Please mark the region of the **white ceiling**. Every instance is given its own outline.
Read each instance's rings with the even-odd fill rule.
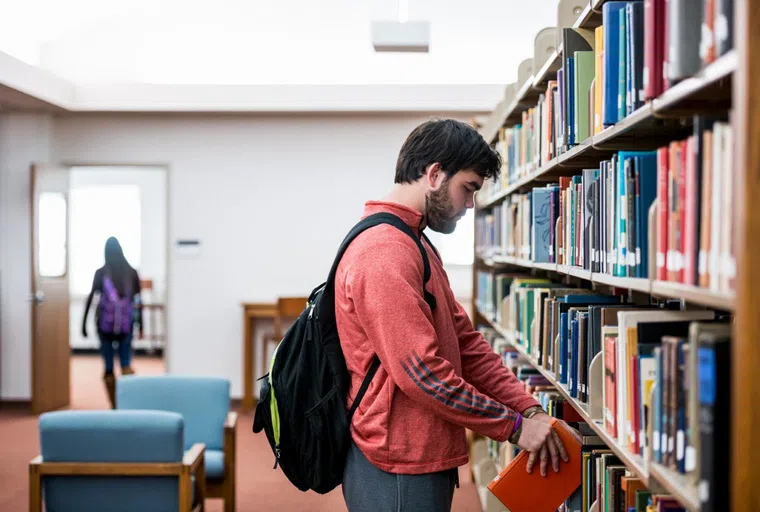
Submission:
[[[374,54],[370,38],[370,22],[374,19],[396,19],[397,0],[214,0],[66,0],[0,0],[3,14],[0,24],[0,50],[78,84],[128,83],[175,84],[505,84],[515,80],[518,63],[533,54],[533,38],[541,28],[555,25],[557,0],[408,0],[408,18],[431,21],[431,54]]]

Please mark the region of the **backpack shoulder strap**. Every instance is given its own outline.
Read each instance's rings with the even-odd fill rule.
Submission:
[[[426,290],[426,285],[431,276],[431,271],[428,256],[420,238],[416,236],[409,226],[397,216],[389,213],[381,212],[367,217],[355,225],[342,242],[330,272],[326,285],[326,289],[331,289],[334,285],[335,276],[341,259],[351,242],[362,232],[372,227],[382,224],[390,224],[406,234],[415,241],[422,256],[423,262],[423,292],[426,303],[430,306],[431,310],[435,310],[437,304],[434,295]]]
[[[425,241],[433,250],[436,255],[442,263],[442,259],[440,254],[436,247],[434,246],[430,240],[425,234],[423,231],[422,236],[422,237]]]
[[[426,302],[433,311],[436,307],[436,300],[433,294],[427,291],[426,286],[431,276],[431,271],[428,256],[421,239],[417,237],[410,227],[397,216],[389,213],[382,212],[368,216],[355,225],[342,242],[325,285],[325,292],[334,291],[334,282],[340,260],[351,242],[361,233],[365,230],[380,224],[391,224],[414,240],[420,251],[423,261],[423,294]],[[347,416],[350,425],[352,418],[380,365],[379,357],[375,355],[358,392],[354,399]]]

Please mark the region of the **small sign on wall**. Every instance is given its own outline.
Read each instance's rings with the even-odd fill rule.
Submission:
[[[199,239],[176,239],[175,248],[177,257],[186,258],[196,258],[200,256],[201,250],[201,244]]]

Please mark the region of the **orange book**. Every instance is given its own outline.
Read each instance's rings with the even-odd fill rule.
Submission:
[[[559,436],[567,452],[569,459],[567,463],[561,461],[559,473],[555,473],[549,464],[546,477],[541,476],[539,463],[538,461],[530,474],[526,470],[529,453],[523,449],[512,461],[487,487],[511,512],[554,512],[581,484],[581,443],[565,428],[554,419],[551,424]]]
[[[624,476],[621,480],[621,488],[625,495],[625,510],[636,506],[636,491],[641,490],[646,490],[647,486],[639,478],[631,476]]]

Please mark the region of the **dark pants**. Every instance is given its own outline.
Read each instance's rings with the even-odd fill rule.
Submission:
[[[114,343],[118,344],[117,349],[121,369],[130,366],[131,362],[132,350],[131,346],[132,338],[132,334],[126,334],[116,335],[104,333],[99,333],[101,344],[101,353],[104,360],[105,369],[104,373],[108,375],[113,374],[114,368]]]
[[[370,463],[357,446],[352,441],[347,460],[342,487],[343,494],[349,512],[450,512],[452,503],[455,485],[458,486],[458,472],[457,468],[436,473],[417,475],[393,474],[380,470]]]

